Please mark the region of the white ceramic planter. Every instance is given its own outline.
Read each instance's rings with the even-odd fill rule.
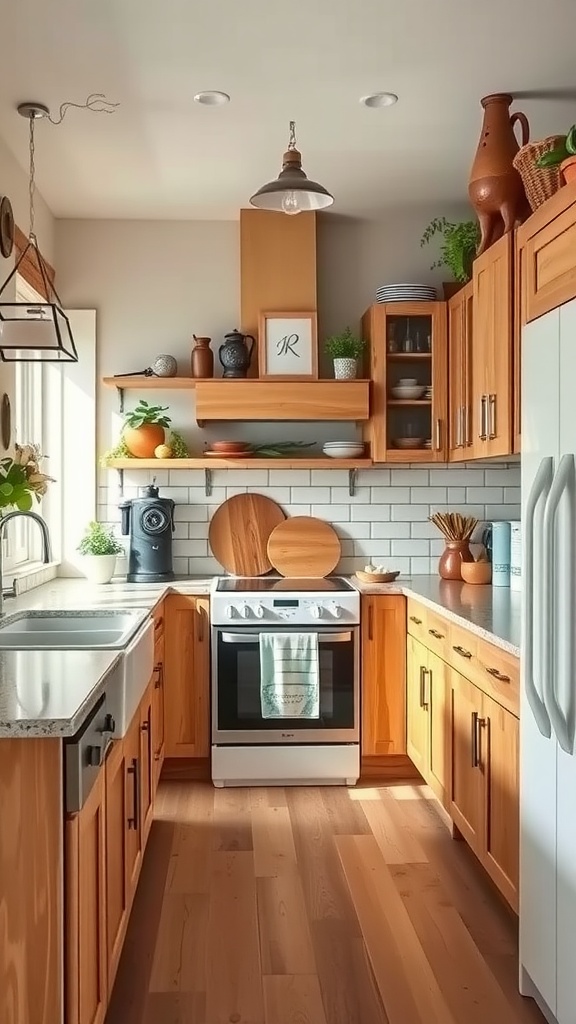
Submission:
[[[337,358],[333,360],[334,364],[334,371],[335,379],[355,379],[357,375],[357,360],[350,358]]]
[[[105,584],[110,582],[114,574],[117,557],[116,553],[109,555],[85,555],[81,557],[80,563],[80,567],[86,577],[91,583],[98,584]]]

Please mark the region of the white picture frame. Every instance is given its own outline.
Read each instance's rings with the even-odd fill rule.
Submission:
[[[258,339],[259,373],[261,378],[281,380],[285,379],[318,380],[317,313],[313,312],[261,312]]]

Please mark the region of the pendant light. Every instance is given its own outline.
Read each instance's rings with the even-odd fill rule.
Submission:
[[[290,120],[290,133],[288,149],[284,154],[282,169],[276,179],[264,185],[251,197],[250,202],[253,206],[261,209],[294,215],[306,211],[313,211],[329,207],[334,201],[333,196],[320,184],[308,179],[302,168],[301,154],[296,147],[295,122]]]

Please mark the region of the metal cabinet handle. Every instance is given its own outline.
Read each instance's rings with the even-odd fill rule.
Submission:
[[[203,609],[201,608],[197,610],[198,624],[198,635],[197,633],[198,642],[201,643],[204,641],[204,618]]]
[[[149,721],[147,720],[141,724],[141,731],[144,732],[148,732],[149,730]]]
[[[154,667],[154,671],[156,675],[154,686],[155,689],[160,689],[163,684],[163,677],[164,667],[162,662],[158,662]]]
[[[471,659],[473,654],[460,646],[453,646],[453,650],[461,656],[467,659]]]
[[[480,717],[477,711],[471,712],[471,763],[473,768],[481,767],[480,752],[480,728],[486,725],[488,720]]]
[[[371,602],[368,607],[368,637],[369,641],[373,641],[373,607]]]
[[[442,421],[439,417],[436,421],[435,438],[435,450],[440,451],[442,447]]]
[[[491,667],[486,667],[486,672],[501,682],[511,682],[510,677],[502,673],[498,669]]]
[[[417,625],[421,625],[423,621],[415,616],[410,616],[410,621],[411,621]]]
[[[491,394],[487,396],[488,402],[488,418],[489,422],[488,439],[492,440],[496,438],[496,406],[497,394]]]
[[[419,703],[421,708],[426,708],[425,697],[425,685],[426,667],[422,665],[420,667],[420,688]]]
[[[463,446],[462,437],[462,406],[459,406],[457,413],[455,434],[456,434],[454,445],[454,448],[460,448]]]
[[[435,629],[429,628],[428,633],[435,638],[439,640],[441,640],[445,638],[445,636]]]
[[[469,408],[467,404],[463,408],[463,446],[467,448],[470,444],[469,423],[470,416],[469,413]]]
[[[128,818],[128,828],[134,830],[138,830],[139,824],[139,790],[138,767],[138,760],[133,758],[130,765],[127,770],[128,774],[134,775],[133,796],[133,812],[132,817]]]
[[[482,395],[480,402],[480,428],[479,439],[484,441],[487,439],[486,416],[486,395]]]
[[[432,681],[432,670],[428,668],[426,670],[426,677],[428,681],[427,693],[426,690],[426,685],[425,688],[425,706],[428,710],[430,706],[431,697]]]

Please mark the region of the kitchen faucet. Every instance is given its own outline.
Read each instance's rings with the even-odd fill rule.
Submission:
[[[2,580],[2,538],[5,525],[12,519],[19,517],[24,517],[29,518],[38,523],[42,534],[42,545],[43,549],[42,556],[44,564],[50,562],[52,557],[50,537],[48,527],[44,519],[38,514],[32,511],[27,511],[13,510],[0,518],[0,616],[4,615],[3,608],[3,593],[1,584]]]

